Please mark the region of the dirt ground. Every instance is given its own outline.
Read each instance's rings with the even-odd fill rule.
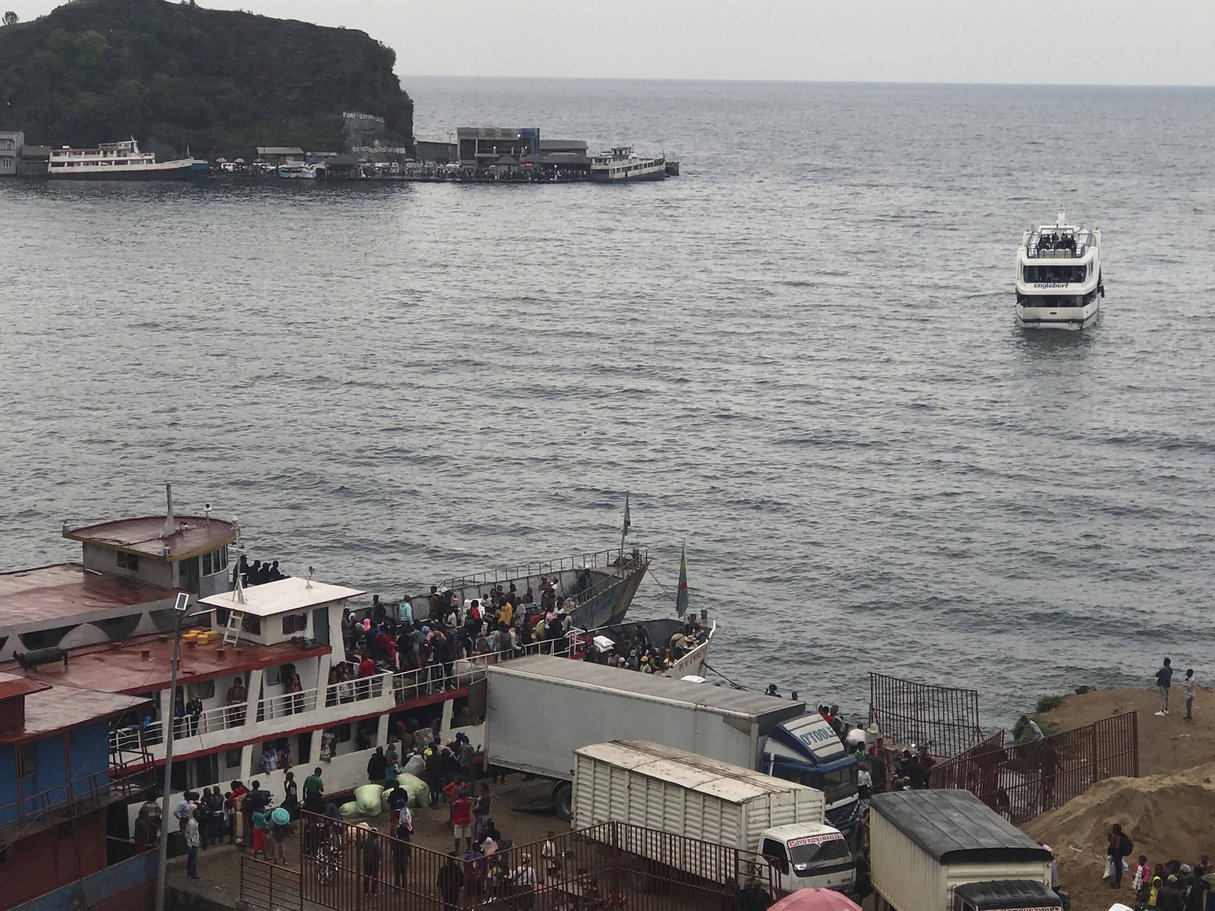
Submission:
[[[1175,858],[1193,865],[1202,853],[1215,853],[1215,735],[1215,723],[1203,713],[1208,694],[1200,689],[1195,700],[1195,721],[1186,723],[1180,688],[1174,687],[1175,700],[1167,717],[1157,717],[1158,697],[1156,689],[1108,690],[1066,697],[1061,707],[1040,717],[1064,732],[1116,714],[1137,711],[1140,779],[1121,778],[1102,782],[1069,803],[1031,821],[1023,827],[1031,836],[1052,845],[1058,859],[1063,886],[1073,895],[1073,911],[1106,911],[1116,900],[1133,905],[1128,876],[1121,891],[1114,891],[1102,878],[1106,846],[1105,837],[1113,823],[1120,823],[1136,842],[1131,862],[1144,852],[1152,864]]]

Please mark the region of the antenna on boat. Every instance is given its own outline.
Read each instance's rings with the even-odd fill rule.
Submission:
[[[312,588],[312,580],[315,570],[313,566],[309,565],[308,570],[308,578],[306,584],[306,588]]]
[[[171,482],[165,482],[167,505],[165,523],[160,536],[162,539],[170,537],[176,533],[177,529],[173,507],[171,486]]]

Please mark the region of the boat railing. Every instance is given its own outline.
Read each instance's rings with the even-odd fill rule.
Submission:
[[[132,780],[144,781],[144,774],[115,775],[109,769],[73,779],[69,778],[45,790],[31,794],[18,794],[17,799],[0,804],[0,844],[12,841],[36,827],[54,825],[95,810],[111,800],[111,795],[124,796],[130,790],[125,787]],[[15,834],[11,831],[14,827],[18,830]]]
[[[449,578],[439,585],[439,590],[475,587],[480,588],[506,582],[584,569],[626,569],[640,562],[649,564],[648,548],[635,548],[629,551],[614,549],[517,565],[513,567],[491,570],[473,575]]]
[[[1032,244],[1026,244],[1026,258],[1039,259],[1071,259],[1084,257],[1088,248],[1088,244],[1078,244],[1074,250],[1068,249],[1038,249]]]

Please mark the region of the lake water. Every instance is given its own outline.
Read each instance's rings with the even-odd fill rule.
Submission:
[[[291,185],[133,186],[0,182],[0,352],[3,569],[74,558],[59,525],[162,510],[162,482],[174,480],[178,509],[237,516],[252,557],[280,558],[289,569],[395,596],[460,571],[616,546],[625,489],[632,495],[633,544],[650,546],[658,582],[674,589],[680,542],[687,541],[693,607],[710,609],[722,626],[711,663],[736,680],[864,709],[869,670],[980,689],[984,723],[1004,723],[1039,696],[1081,685],[1146,685],[1164,653],[1210,679],[1210,591],[1215,578],[1214,173],[1210,166],[1215,90],[910,86],[407,78],[423,139],[469,124],[538,125],[545,136],[666,151],[684,165],[681,178],[637,186]],[[1025,334],[1013,324],[1012,263],[1023,229],[1058,212],[1104,229],[1105,316],[1084,334]],[[657,581],[647,581],[636,603],[637,616],[670,611]]]

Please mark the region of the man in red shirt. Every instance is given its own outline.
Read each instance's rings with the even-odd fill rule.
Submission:
[[[465,791],[457,797],[452,805],[452,820],[455,851],[459,852],[461,839],[465,839],[466,843],[465,851],[471,851],[472,841],[472,810],[473,802]]]

